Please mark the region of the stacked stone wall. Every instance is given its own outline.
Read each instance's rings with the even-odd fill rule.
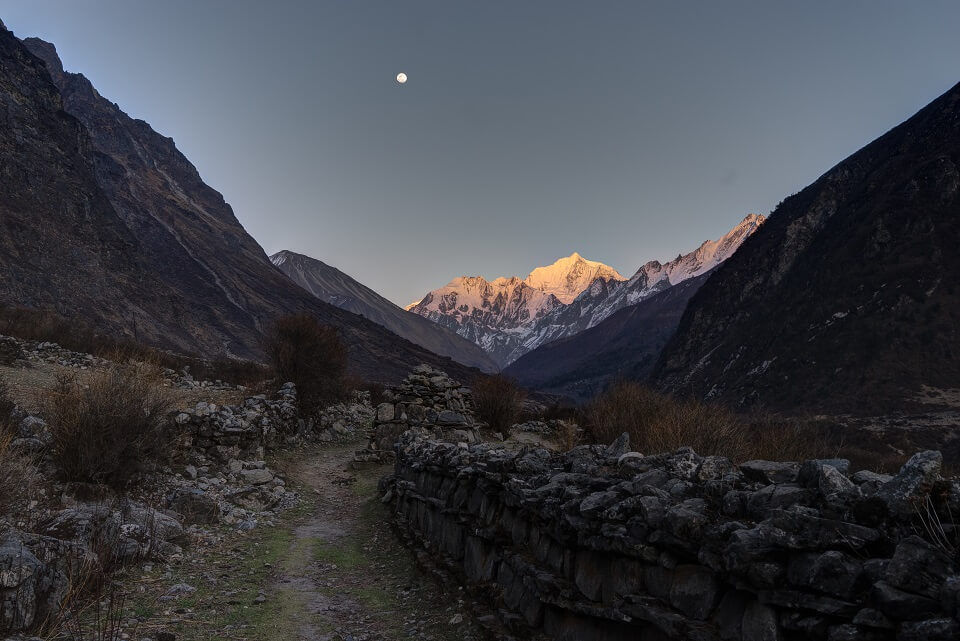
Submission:
[[[624,440],[609,447],[582,446],[560,456],[539,448],[513,451],[489,444],[469,446],[433,441],[410,432],[398,442],[395,476],[383,487],[400,529],[426,554],[460,577],[474,595],[492,605],[511,634],[556,639],[748,641],[830,640],[907,641],[960,639],[960,582],[953,544],[957,534],[948,514],[960,514],[960,483],[940,477],[941,456],[935,452],[917,453],[895,477],[864,471],[851,474],[847,460],[826,460],[791,463],[755,461],[736,466],[720,457],[699,457],[691,449],[654,457],[627,451]]]

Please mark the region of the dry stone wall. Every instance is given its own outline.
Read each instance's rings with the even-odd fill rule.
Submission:
[[[401,384],[385,389],[384,402],[378,405],[374,418],[374,425],[367,449],[357,452],[357,460],[380,460],[392,457],[394,445],[403,433],[412,429],[442,438],[471,443],[479,441],[472,406],[470,391],[442,371],[421,363]]]
[[[446,444],[408,432],[398,442],[395,476],[384,484],[385,501],[392,502],[398,527],[427,554],[460,577],[473,593],[496,608],[499,620],[515,635],[554,639],[599,640],[789,641],[794,640],[933,641],[959,638],[960,576],[956,562],[956,531],[948,516],[960,513],[960,483],[940,477],[940,453],[919,452],[894,477],[863,471],[851,474],[846,460],[824,460],[793,463],[754,461],[738,465],[720,457],[702,457],[687,448],[668,455],[644,456],[631,451],[624,437],[609,447],[582,446],[560,456],[543,449],[508,450],[499,445]]]

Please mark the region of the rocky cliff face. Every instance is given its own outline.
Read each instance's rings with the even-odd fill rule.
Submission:
[[[402,309],[341,271],[320,261],[304,255],[285,250],[270,256],[270,261],[294,282],[321,300],[374,321],[400,336],[437,354],[448,357],[460,363],[488,372],[497,371],[497,365],[478,345],[461,337],[445,327]]]
[[[339,329],[350,350],[351,366],[359,373],[381,380],[398,380],[414,362],[429,362],[470,377],[470,371],[393,335],[379,325],[315,299],[272,266],[262,249],[243,229],[220,194],[203,183],[196,170],[169,139],[154,132],[147,123],[129,118],[119,107],[103,98],[82,75],[65,73],[52,45],[33,38],[22,44],[10,32],[0,28],[0,100],[5,120],[0,136],[3,179],[0,183],[0,226],[0,303],[50,308],[103,330],[166,348],[212,356],[258,357],[260,330],[272,318],[283,313],[306,312]]]
[[[851,474],[848,461],[837,459],[793,463],[754,461],[736,465],[721,457],[700,457],[689,448],[653,457],[633,452],[622,438],[610,446],[580,446],[562,455],[527,447],[516,453],[491,443],[470,446],[428,440],[408,432],[398,444],[395,480],[382,488],[394,507],[397,524],[415,547],[428,549],[430,560],[458,578],[478,598],[488,603],[511,634],[524,637],[585,641],[643,639],[687,641],[932,640],[960,638],[957,604],[960,593],[960,568],[931,532],[915,527],[919,504],[945,519],[960,506],[960,482],[940,477],[941,456],[936,452],[917,453],[894,477],[861,470]]]
[[[960,314],[960,125],[960,88],[959,84],[905,122],[843,161],[807,188],[782,202],[770,217],[694,296],[653,377],[662,390],[721,400],[732,405],[856,412],[901,409],[919,397],[924,387],[960,388],[960,336],[957,319]]]
[[[572,336],[596,325],[617,311],[684,281],[707,272],[728,258],[763,222],[763,216],[751,214],[718,240],[706,241],[697,249],[665,264],[655,261],[646,262],[629,280],[604,264],[586,260],[576,253],[557,261],[551,266],[537,268],[526,278],[500,278],[491,282],[479,277],[456,278],[443,288],[433,291],[407,309],[451,329],[478,344],[502,366],[506,366],[532,350],[557,339]]]
[[[547,343],[522,356],[507,367],[504,371],[523,385],[547,392],[561,395],[580,402],[588,400],[600,392],[613,380],[620,377],[636,380],[645,380],[652,370],[662,349],[675,330],[689,300],[709,276],[709,272],[689,279],[615,312],[598,324],[573,335]]]

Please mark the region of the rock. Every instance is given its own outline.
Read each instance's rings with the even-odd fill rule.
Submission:
[[[181,515],[187,524],[209,524],[216,523],[220,516],[220,508],[216,501],[200,489],[178,488],[172,492],[168,498],[169,508]]]
[[[924,621],[903,623],[897,637],[897,641],[955,641],[960,638],[960,624],[954,618],[937,618]]]
[[[245,482],[255,485],[263,485],[270,482],[274,479],[274,475],[268,469],[249,469],[240,471],[240,475]]]
[[[59,576],[38,559],[33,553],[13,531],[0,541],[0,631],[16,632],[25,630],[43,618],[44,610],[55,610],[57,601],[66,593],[68,580],[66,576]]]
[[[693,565],[682,565],[675,568],[669,594],[670,603],[687,616],[699,620],[705,620],[710,616],[720,597],[720,584],[713,572],[701,566]]]
[[[873,587],[873,596],[879,610],[884,614],[892,618],[900,620],[918,620],[927,618],[936,614],[939,609],[939,603],[932,599],[900,590],[883,581],[877,581]]]
[[[467,420],[463,414],[450,410],[441,410],[437,418],[437,424],[443,426],[458,426],[467,424]]]
[[[743,462],[739,467],[745,478],[749,480],[761,482],[766,484],[777,483],[792,483],[796,481],[799,471],[799,464],[791,462],[777,462],[758,460]]]
[[[916,514],[925,497],[931,490],[935,481],[939,479],[942,466],[942,456],[940,452],[932,451],[925,451],[916,454],[907,461],[896,476],[879,488],[877,495],[886,505],[890,513],[902,517],[908,517]]]
[[[251,486],[246,488],[231,492],[226,495],[226,499],[233,504],[254,512],[262,512],[270,509],[277,504],[278,498],[271,493],[264,486]]]
[[[17,435],[21,438],[35,438],[44,441],[49,435],[46,422],[42,419],[36,416],[30,416],[28,415],[21,420],[18,426]]]
[[[172,586],[166,591],[164,596],[175,598],[196,592],[196,588],[186,583],[179,583]]]
[[[776,611],[767,606],[754,601],[748,603],[744,611],[741,624],[742,636],[742,641],[780,641],[781,639]]]
[[[852,596],[862,574],[862,566],[860,562],[845,553],[831,550],[823,553],[809,553],[797,555],[789,564],[788,577],[792,584],[816,590],[845,599]]]
[[[630,452],[630,435],[626,432],[624,432],[611,443],[607,447],[604,452],[604,455],[609,458],[618,458]]]
[[[192,480],[196,480],[198,475],[196,467],[192,465],[187,465],[184,470],[186,477]]]
[[[945,553],[919,537],[914,535],[900,541],[891,560],[887,566],[884,577],[887,583],[899,589],[936,599],[940,597],[941,587],[954,569],[952,561]]]

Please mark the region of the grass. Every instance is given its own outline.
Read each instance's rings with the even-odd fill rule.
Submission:
[[[193,559],[173,564],[168,568],[156,566],[149,572],[127,577],[133,586],[128,607],[130,616],[145,622],[138,632],[138,638],[159,630],[174,632],[180,641],[204,641],[221,636],[224,629],[232,629],[233,638],[254,639],[296,638],[294,614],[303,611],[304,605],[294,592],[272,592],[264,604],[255,604],[254,599],[273,582],[279,569],[289,562],[295,538],[293,525],[312,511],[314,503],[304,498],[299,505],[281,515],[275,522],[275,527],[261,527],[243,536],[228,528],[220,528],[216,533],[228,539],[227,543]],[[171,601],[159,601],[164,590],[177,583],[186,583],[196,588],[194,592]],[[161,626],[150,623],[157,618],[174,620]],[[217,578],[215,583],[204,578],[210,576]],[[146,589],[143,593],[138,591],[138,584]]]
[[[313,492],[307,487],[300,505],[274,519],[275,526],[256,529],[244,535],[225,527],[214,530],[225,542],[168,566],[156,566],[147,574],[133,569],[123,583],[131,587],[124,617],[143,621],[134,638],[151,637],[156,631],[173,631],[179,641],[199,641],[209,639],[264,640],[300,638],[305,627],[322,636],[357,623],[375,638],[408,639],[408,623],[415,619],[418,630],[428,630],[436,641],[460,640],[463,629],[447,624],[457,600],[434,598],[435,584],[418,573],[413,557],[395,538],[387,525],[389,510],[377,500],[377,481],[387,468],[380,466],[355,471],[357,481],[340,498],[346,497],[342,526],[344,535],[331,540],[325,537],[297,535],[300,526],[310,527],[319,508]],[[297,487],[298,467],[324,453],[323,449],[282,453],[268,461],[272,469],[287,470],[290,487]],[[188,583],[197,591],[167,602],[157,599],[175,583]],[[326,611],[322,604],[350,605],[350,613],[333,607]],[[266,592],[267,602],[256,606],[253,602],[261,590]],[[307,580],[311,585],[302,592],[298,582]]]

